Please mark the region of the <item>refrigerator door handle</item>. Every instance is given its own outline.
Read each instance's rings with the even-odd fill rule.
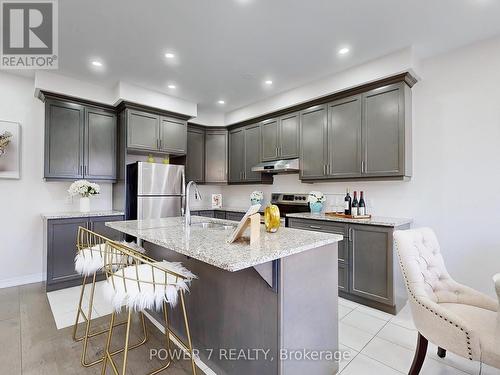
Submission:
[[[185,172],[182,172],[182,176],[181,181],[182,185],[181,190],[181,216],[183,216],[185,215],[186,193],[186,187]]]

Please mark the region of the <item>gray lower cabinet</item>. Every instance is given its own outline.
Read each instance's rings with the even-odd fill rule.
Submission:
[[[300,178],[304,180],[311,179],[322,179],[326,177],[327,153],[327,105],[319,105],[306,109],[300,113]]]
[[[299,123],[300,121],[298,113],[293,113],[275,119],[271,119],[261,122],[261,161],[270,161],[280,159],[298,158],[299,154]]]
[[[202,183],[205,182],[205,131],[199,128],[189,127],[187,131],[187,142],[186,165],[185,171],[186,175],[186,181],[194,181],[198,183]]]
[[[226,212],[222,211],[220,211],[216,210],[215,212],[214,210],[214,217],[218,219],[226,219]]]
[[[117,173],[116,169],[117,161],[117,119],[115,111],[88,105],[84,105],[67,100],[47,98],[45,104],[45,138],[44,177],[49,180],[76,179],[86,178],[93,180],[115,180]]]
[[[90,229],[111,239],[118,240],[122,240],[122,234],[104,225],[105,221],[119,221],[124,220],[124,216],[107,216],[105,217],[75,218],[55,219],[47,220],[46,225],[47,272],[47,278],[46,287],[47,291],[52,291],[78,285],[82,283],[82,277],[75,272],[74,263],[76,252],[76,244],[78,229],[80,226]]]
[[[205,211],[199,211],[198,214],[199,216],[211,218],[215,218],[215,212],[212,210],[209,210]]]
[[[205,183],[216,183],[223,184],[228,182],[228,131],[224,129],[206,129],[205,134]]]
[[[127,149],[134,151],[161,153],[177,155],[182,155],[186,154],[187,142],[187,122],[183,120],[171,117],[163,116],[156,113],[151,113],[135,109],[125,108]]]
[[[384,227],[362,224],[346,224],[327,221],[292,218],[288,218],[288,226],[297,229],[319,231],[344,235],[344,240],[338,243],[338,250],[339,258],[338,262],[339,292],[341,296],[373,307],[391,313],[398,311],[404,304],[406,297],[403,282],[400,275],[396,257],[393,250],[393,233],[395,229],[407,229],[408,226],[398,228]]]
[[[237,221],[242,221],[240,220],[244,217],[245,213],[235,212],[226,211],[225,214],[225,218],[226,220]]]

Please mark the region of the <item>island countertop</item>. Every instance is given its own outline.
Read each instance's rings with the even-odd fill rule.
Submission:
[[[318,232],[313,232],[282,227],[275,233],[267,233],[262,224],[259,244],[251,245],[243,239],[230,244],[226,241],[233,230],[223,230],[209,229],[193,226],[185,228],[183,216],[162,219],[107,222],[107,226],[116,230],[179,253],[227,271],[233,272],[320,247],[338,242],[344,238],[340,235]],[[236,222],[232,221],[193,216],[192,223],[207,222],[221,223],[234,226]]]

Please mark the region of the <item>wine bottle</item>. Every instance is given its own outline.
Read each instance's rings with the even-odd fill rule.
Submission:
[[[345,215],[351,215],[351,203],[352,205],[351,198],[349,193],[349,189],[346,190],[346,195],[344,200],[345,202],[345,209],[344,211]]]
[[[353,198],[351,210],[351,215],[354,216],[358,216],[358,209],[359,205],[357,197],[357,193],[358,192],[354,191],[353,196]]]
[[[366,215],[366,206],[365,204],[363,191],[360,191],[360,197],[358,210],[358,214],[361,215]]]

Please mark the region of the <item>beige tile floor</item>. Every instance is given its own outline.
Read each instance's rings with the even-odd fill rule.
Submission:
[[[23,369],[23,374],[42,374],[50,372],[36,372],[32,363],[36,356],[31,359],[29,354],[22,361],[8,360],[14,371],[2,372],[2,357],[14,359],[17,352],[31,352],[31,347],[39,351],[39,346],[45,342],[61,347],[63,353],[70,351],[79,352],[80,346],[69,340],[70,332],[76,312],[76,307],[79,295],[79,287],[48,293],[48,302],[39,283],[34,285],[0,290],[0,302],[7,300],[20,302],[6,304],[0,303],[0,339],[9,340],[12,344],[0,356],[0,373],[18,374]],[[408,306],[404,308],[396,317],[344,299],[339,299],[339,332],[340,350],[350,352],[350,359],[340,362],[341,375],[365,375],[403,374],[407,373],[413,358],[417,335]],[[436,355],[437,349],[431,343],[422,373],[424,375],[479,374],[480,363],[471,362],[450,353],[443,360]],[[102,295],[102,283],[98,283],[94,303],[94,316],[104,323],[108,321],[105,317],[110,311],[109,305]],[[483,365],[482,375],[500,375],[500,371]],[[181,363],[176,371],[185,371],[186,365]],[[55,369],[64,368],[62,364],[57,364]],[[88,295],[85,296],[85,305],[88,306]],[[28,306],[36,307],[33,311]],[[29,335],[25,333],[32,329]],[[205,368],[206,373],[212,373]],[[22,294],[28,297],[21,298]],[[35,310],[41,311],[38,315]]]

